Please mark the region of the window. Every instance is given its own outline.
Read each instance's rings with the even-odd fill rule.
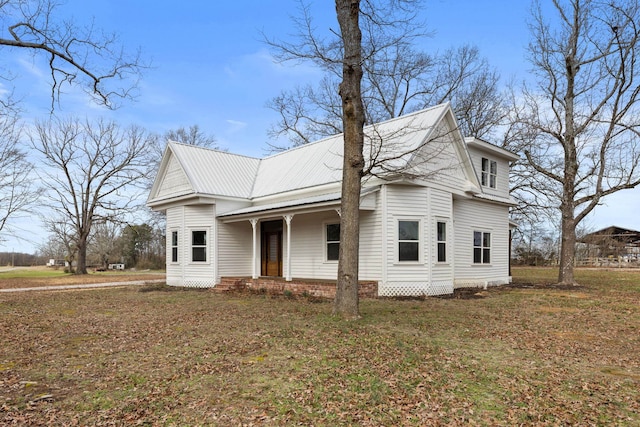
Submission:
[[[171,234],[171,262],[176,263],[178,262],[178,231],[172,231]]]
[[[486,158],[482,158],[482,164],[481,183],[483,186],[487,186],[491,188],[496,188],[497,166],[497,162],[490,160]]]
[[[437,262],[446,262],[446,222],[437,221]]]
[[[419,227],[420,221],[398,221],[398,261],[419,261]]]
[[[340,223],[336,224],[326,224],[326,261],[337,261],[339,258],[340,234]]]
[[[207,232],[202,230],[193,231],[192,232],[192,262],[207,262]]]
[[[486,232],[474,231],[473,240],[473,262],[477,264],[490,264],[491,233]]]

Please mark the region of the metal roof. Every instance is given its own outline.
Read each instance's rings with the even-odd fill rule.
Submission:
[[[162,163],[167,164],[167,156],[173,154],[178,159],[196,194],[254,199],[342,181],[343,134],[339,134],[319,141],[301,146],[260,159],[170,141]],[[437,137],[433,130],[452,107],[447,103],[396,118],[364,128],[365,138],[364,156],[367,163],[374,157],[377,161],[383,160],[388,169],[403,167],[416,156],[416,150],[431,137]],[[374,169],[374,173],[384,173],[384,168]],[[151,199],[155,196],[152,191]]]
[[[195,192],[201,194],[245,198],[250,197],[256,174],[260,160],[255,158],[200,147],[196,146],[170,142],[170,150],[178,159]]]

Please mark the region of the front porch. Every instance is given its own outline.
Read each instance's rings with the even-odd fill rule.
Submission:
[[[299,296],[305,295],[323,298],[332,299],[335,297],[336,289],[336,280],[302,279],[294,278],[290,280],[280,277],[260,277],[256,278],[246,277],[222,277],[220,283],[215,286],[214,290],[218,292],[224,292],[248,290],[255,291],[262,291],[273,294],[281,295],[287,293]],[[378,294],[378,283],[375,281],[359,281],[359,298],[377,298]]]

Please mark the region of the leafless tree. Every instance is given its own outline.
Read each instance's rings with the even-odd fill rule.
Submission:
[[[108,264],[119,258],[118,256],[120,251],[118,247],[118,239],[121,233],[122,227],[120,222],[102,222],[94,225],[93,229],[88,241],[88,258],[92,258],[94,262],[99,265],[104,269],[108,268]]]
[[[365,15],[363,21],[363,77],[361,85],[366,124],[373,124],[450,100],[464,135],[487,138],[504,119],[506,112],[504,98],[498,87],[499,75],[481,56],[477,48],[467,45],[432,55],[415,50],[414,43],[428,35],[422,32],[424,27],[409,9],[400,7],[404,14],[401,25],[397,25],[393,31],[381,31],[380,22]],[[338,86],[342,78],[341,62],[335,56],[339,51],[340,41],[326,41],[314,26],[309,6],[301,2],[301,16],[295,21],[299,34],[299,42],[286,44],[267,39],[278,54],[277,58],[285,60],[304,50],[303,44],[316,47],[316,58],[325,60],[320,65],[327,73],[316,87],[311,84],[284,91],[266,104],[280,115],[279,121],[268,132],[274,141],[286,136],[294,147],[320,138],[341,133],[343,129]],[[286,144],[275,142],[271,146],[276,150],[287,148]],[[312,60],[314,53],[308,50],[302,58]],[[380,11],[382,2],[374,2],[373,7]],[[387,9],[386,11],[398,16],[397,10]]]
[[[19,215],[27,209],[34,200],[34,192],[32,188],[32,167],[26,156],[25,151],[21,149],[21,141],[22,129],[16,111],[12,110],[8,106],[0,105],[0,241],[8,229],[9,220]]]
[[[520,141],[529,168],[531,192],[542,205],[559,207],[561,219],[560,283],[573,284],[576,237],[576,228],[585,217],[595,209],[605,196],[621,190],[633,188],[640,183],[640,127],[638,49],[640,6],[638,0],[615,0],[604,2],[592,0],[552,0],[553,16],[546,16],[538,1],[533,5],[531,26],[532,38],[528,50],[537,84],[533,86],[525,85],[514,119],[514,126],[529,139]]]
[[[148,167],[149,159],[150,136],[138,127],[121,128],[114,123],[101,120],[97,122],[55,119],[49,121],[37,123],[31,139],[33,148],[42,155],[45,167],[41,175],[49,190],[47,196],[56,218],[60,218],[72,227],[74,243],[77,248],[77,274],[86,274],[86,260],[88,239],[95,224],[110,222],[122,222],[131,211],[138,208],[143,189],[142,182]]]
[[[401,160],[411,157],[424,164],[440,153],[438,149],[425,150],[425,156],[417,155],[427,144],[446,139],[448,135],[436,135],[420,147],[410,147],[410,152],[394,149],[403,145],[402,136],[411,131],[411,125],[401,131],[386,132],[380,127],[374,126],[366,136],[364,130],[368,112],[367,100],[362,82],[366,72],[364,64],[372,58],[383,58],[405,43],[420,36],[416,18],[417,0],[394,0],[386,3],[370,0],[336,0],[336,8],[339,30],[334,30],[326,37],[315,34],[307,6],[302,3],[302,18],[297,21],[299,37],[291,42],[268,41],[277,51],[279,60],[309,61],[327,72],[328,77],[321,83],[322,92],[326,97],[317,97],[325,103],[327,113],[325,122],[313,120],[314,132],[343,133],[344,140],[340,232],[340,247],[336,295],[334,305],[334,313],[342,318],[349,319],[359,318],[358,283],[359,235],[359,202],[363,176],[411,176],[414,171]],[[295,121],[307,119],[293,116],[291,124],[299,131],[296,136],[302,144],[306,137],[304,123]],[[300,89],[302,95],[312,97],[317,96],[313,91]],[[293,107],[304,113],[305,102],[298,102]],[[332,84],[332,75],[338,76],[340,84]],[[283,97],[280,102],[284,107],[289,101]]]
[[[70,272],[74,272],[78,253],[78,249],[75,229],[73,225],[69,223],[66,217],[62,216],[55,217],[42,213],[42,217],[45,228],[50,232],[47,243],[47,247],[57,255],[62,254],[66,264],[65,268]]]
[[[141,71],[145,67],[138,52],[129,55],[119,43],[116,35],[106,33],[94,27],[93,23],[83,26],[59,16],[60,10],[57,0],[0,0],[0,23],[3,34],[0,38],[0,48],[30,50],[35,55],[46,58],[51,80],[51,100],[53,108],[66,84],[79,86],[98,103],[110,107],[118,106],[116,101],[132,97]]]

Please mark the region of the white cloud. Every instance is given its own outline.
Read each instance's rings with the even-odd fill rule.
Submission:
[[[231,126],[227,129],[227,133],[235,133],[247,127],[248,123],[241,121],[229,119],[225,121]]]

